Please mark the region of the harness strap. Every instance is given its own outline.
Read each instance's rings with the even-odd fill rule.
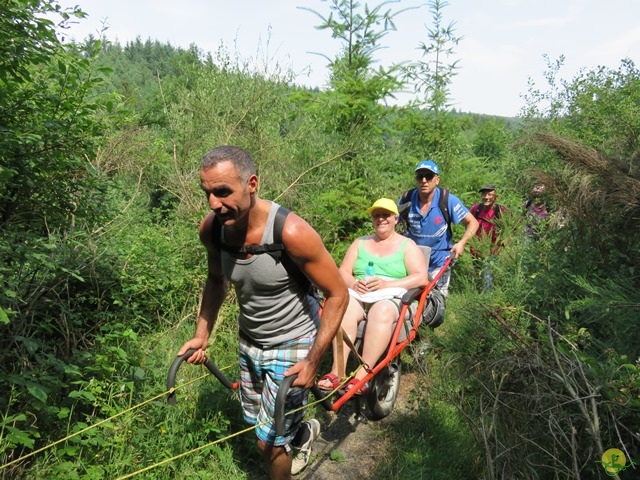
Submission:
[[[214,217],[212,228],[212,241],[215,246],[231,254],[267,254],[274,258],[276,262],[281,263],[291,277],[295,279],[297,283],[301,285],[302,289],[317,299],[319,296],[313,287],[312,283],[304,273],[287,254],[285,247],[282,240],[282,232],[286,218],[290,212],[284,206],[279,206],[274,219],[273,232],[273,243],[269,244],[256,245],[234,246],[227,245],[222,242],[222,224]]]
[[[234,254],[257,254],[281,252],[285,250],[284,244],[277,244],[273,244],[253,245],[249,245],[237,247],[231,246],[225,244],[221,244],[220,247],[221,249]]]

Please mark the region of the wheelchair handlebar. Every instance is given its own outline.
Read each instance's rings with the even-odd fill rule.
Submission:
[[[297,379],[298,375],[296,374],[284,378],[279,387],[275,402],[274,421],[276,429],[276,435],[281,436],[285,435],[285,407],[287,395],[292,387],[293,382]],[[333,411],[333,404],[330,398],[320,390],[316,383],[310,389],[316,399],[320,400],[321,405],[328,411]]]
[[[196,349],[190,349],[182,355],[175,358],[170,367],[167,378],[167,390],[172,390],[175,386],[175,380],[178,369],[183,362],[190,358],[192,354],[196,352]],[[233,389],[237,387],[237,385],[230,381],[216,366],[210,358],[206,358],[204,365],[226,388]],[[176,401],[176,393],[174,391],[168,394],[167,400],[170,405],[175,405]]]
[[[274,420],[276,429],[276,435],[281,436],[285,434],[285,406],[287,395],[294,381],[297,379],[298,375],[294,374],[295,375],[288,376],[283,379],[278,390],[275,402]]]

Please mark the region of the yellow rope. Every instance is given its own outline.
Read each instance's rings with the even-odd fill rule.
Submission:
[[[125,410],[74,433],[0,466],[0,470],[44,451],[101,425],[124,414],[141,407],[149,403],[207,377],[209,372],[196,378],[179,385]],[[123,480],[134,476],[193,453],[248,432],[260,426],[265,425],[273,421],[273,418],[262,423],[258,424],[252,426],[223,438],[180,454],[119,478],[116,480]],[[342,383],[326,396],[331,396],[348,383],[349,380],[355,376],[357,372],[363,365],[359,365]],[[322,402],[323,398],[309,404],[290,411],[284,415],[286,416]],[[219,370],[224,370],[231,367],[225,367]]]
[[[143,473],[165,464],[199,451],[235,437],[248,432],[254,429],[272,422],[273,418],[250,427],[217,440],[182,453],[167,459],[121,477],[119,477],[115,480],[123,480],[131,478],[141,473]],[[327,396],[331,396],[348,383],[349,380],[355,376],[357,372],[363,366],[359,366],[356,370],[349,375],[337,388],[330,392]],[[316,401],[298,408],[290,411],[285,414],[286,416],[315,405],[322,402],[323,398]]]
[[[191,380],[177,387],[174,387],[152,398],[138,404],[90,426],[56,441],[43,447],[0,466],[0,470],[44,451],[67,440],[99,426],[113,419],[147,404],[175,391],[179,388],[182,388],[202,379],[210,375],[210,373],[206,373],[206,374]]]
[[[271,420],[269,420],[259,424],[252,426],[223,438],[209,443],[186,452],[180,454],[144,468],[124,476],[120,477],[115,480],[124,480],[145,472],[162,465],[173,461],[188,455],[204,449],[227,440],[236,436],[238,436],[247,432],[262,425],[268,424]]]

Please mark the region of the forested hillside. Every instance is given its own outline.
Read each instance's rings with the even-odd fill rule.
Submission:
[[[249,479],[260,464],[251,433],[212,443],[244,428],[237,399],[199,369],[185,370],[176,408],[165,404],[166,373],[180,345],[191,336],[206,272],[204,250],[199,243],[196,227],[209,208],[199,187],[200,156],[218,144],[240,145],[253,155],[259,172],[261,196],[291,208],[316,228],[338,264],[352,239],[371,230],[365,210],[378,197],[396,198],[413,184],[413,167],[427,157],[441,165],[442,182],[469,206],[479,201],[478,188],[487,182],[498,185],[499,201],[510,210],[500,221],[504,248],[492,261],[493,284],[484,290],[481,271],[467,252],[454,267],[445,325],[427,334],[430,348],[423,363],[407,353],[404,367],[419,373],[415,413],[388,431],[393,447],[376,472],[379,479],[522,479],[607,478],[600,462],[606,449],[619,448],[630,461],[640,462],[640,85],[640,72],[631,59],[621,59],[618,69],[585,70],[573,79],[559,79],[559,65],[549,64],[548,86],[532,86],[518,120],[452,112],[447,89],[455,77],[455,26],[439,24],[442,2],[428,2],[435,22],[413,64],[380,68],[375,55],[393,23],[394,10],[358,7],[355,1],[331,0],[318,11],[319,24],[345,47],[331,62],[329,88],[319,91],[296,87],[288,73],[260,76],[225,51],[184,50],[149,38],[122,45],[103,37],[67,45],[56,35],[70,19],[83,19],[81,10],[62,11],[55,0],[5,0],[0,27],[0,351],[0,479],[114,479],[141,472],[138,478]],[[237,304],[228,298],[209,349],[217,364],[236,375]],[[523,204],[532,186],[543,182],[551,213],[534,239],[526,236]],[[411,82],[420,87],[414,104],[389,108],[382,101]],[[344,16],[345,7],[355,7],[356,17]],[[472,246],[486,252],[489,246],[473,240]],[[172,458],[202,446],[195,454]]]

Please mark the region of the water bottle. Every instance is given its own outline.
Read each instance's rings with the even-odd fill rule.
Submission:
[[[371,279],[375,277],[375,267],[373,261],[369,261],[364,273],[364,279],[365,283],[368,283]]]

